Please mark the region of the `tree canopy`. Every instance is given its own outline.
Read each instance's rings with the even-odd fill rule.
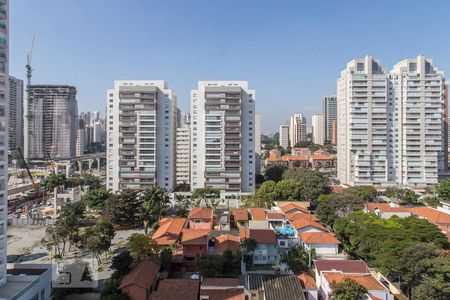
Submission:
[[[286,179],[292,179],[296,181],[301,184],[301,189],[302,199],[297,200],[312,201],[316,201],[319,195],[329,193],[329,182],[327,178],[321,173],[317,170],[313,170],[301,168],[292,168],[283,173],[283,177]]]
[[[275,164],[267,167],[264,172],[264,177],[266,181],[272,181],[277,182],[283,179],[283,173],[286,171],[287,167],[283,165],[279,164]]]
[[[351,300],[362,299],[363,297],[368,291],[366,288],[360,285],[354,280],[350,278],[346,278],[341,282],[337,284],[334,280],[330,285],[332,291],[329,296],[331,300]]]
[[[138,192],[133,190],[124,189],[117,193],[110,196],[106,202],[104,212],[108,219],[115,225],[123,227],[133,227],[142,224],[138,214],[138,208],[140,207],[141,203],[138,196]]]

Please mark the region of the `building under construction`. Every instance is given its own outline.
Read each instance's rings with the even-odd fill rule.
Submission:
[[[78,112],[76,96],[76,88],[72,86],[62,85],[31,85],[27,88],[29,93],[27,106],[25,114],[25,155],[27,159],[46,159],[49,155],[52,159],[57,158],[71,158],[76,156],[76,149],[77,131],[79,126],[78,119]]]

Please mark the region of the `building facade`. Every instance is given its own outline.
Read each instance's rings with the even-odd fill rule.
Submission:
[[[332,143],[333,139],[333,123],[336,122],[337,116],[337,100],[336,96],[324,96],[322,102],[322,113],[324,116],[325,141],[327,143]]]
[[[325,142],[325,135],[326,131],[325,122],[325,116],[322,114],[313,114],[312,118],[313,140],[314,144],[323,145]]]
[[[437,183],[439,173],[445,169],[445,140],[442,136],[445,132],[444,109],[444,80],[443,73],[434,67],[431,60],[423,56],[419,56],[415,59],[407,59],[399,62],[389,74],[383,69],[378,61],[366,55],[365,59],[353,59],[342,72],[338,82],[338,115],[337,119],[338,167],[338,179],[343,183],[353,185],[398,185],[414,187],[431,185]]]
[[[281,125],[279,128],[279,144],[282,148],[287,149],[289,146],[289,126],[287,125]]]
[[[137,81],[127,80],[125,81],[115,81],[114,88],[107,91],[107,188],[116,191],[125,188],[129,189],[142,190],[157,186],[172,191],[175,186],[175,156],[176,124],[176,93],[169,88],[164,80],[141,80]]]
[[[86,144],[86,131],[85,124],[83,119],[79,119],[79,126],[77,130],[76,152],[76,156],[80,156],[84,155],[85,148]]]
[[[191,172],[190,168],[191,152],[191,135],[190,124],[181,122],[181,127],[177,128],[176,139],[176,185],[190,185],[190,178]]]
[[[248,81],[198,81],[198,89],[191,91],[192,140],[191,177],[191,189],[209,187],[218,189],[223,193],[235,194],[242,192],[253,192],[255,187],[255,91],[248,88]]]
[[[306,117],[302,114],[295,114],[290,118],[289,129],[289,136],[290,146],[294,148],[296,144],[301,141],[306,141],[307,130]]]
[[[8,127],[9,145],[9,149],[10,153],[14,153],[18,147],[23,150],[23,129],[24,121],[23,117],[24,113],[24,95],[23,93],[24,89],[23,80],[18,79],[12,76],[9,76],[9,114]]]
[[[78,119],[78,111],[76,96],[76,88],[72,86],[62,85],[31,85],[29,88],[29,102],[27,106],[25,118],[27,121],[27,126],[25,129],[25,157],[32,159],[44,159],[49,155],[52,159],[59,158],[73,158],[76,154],[76,147],[77,131],[79,126]]]
[[[260,155],[262,150],[261,149],[261,115],[260,113],[256,113],[255,116],[255,153]]]
[[[7,0],[0,0],[0,99],[3,101],[0,101],[0,163],[1,167],[0,170],[0,287],[6,284],[7,278],[7,254],[6,250],[7,246],[7,193],[8,171],[8,108],[6,100],[7,100],[9,95],[8,88],[9,82],[8,78],[9,70],[9,40],[8,36],[9,24],[9,6]]]

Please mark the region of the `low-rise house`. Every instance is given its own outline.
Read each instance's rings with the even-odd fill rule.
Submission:
[[[315,249],[317,255],[334,255],[338,254],[339,250],[339,246],[340,242],[337,239],[333,233],[327,232],[304,232],[299,234],[299,238],[302,245],[308,250]]]
[[[283,162],[289,168],[295,168],[293,167],[302,168],[310,168],[310,160],[308,157],[301,155],[285,155],[281,158]]]
[[[442,211],[441,211],[427,207],[416,207],[412,208],[409,208],[409,211],[413,214],[421,218],[423,218],[434,224],[442,230],[448,232],[450,231],[450,215]]]
[[[215,239],[214,249],[214,253],[219,254],[224,254],[222,253],[228,250],[234,252],[239,252],[240,250],[240,237],[229,234],[225,234],[223,235],[217,236]]]
[[[384,285],[373,277],[371,274],[347,274],[340,272],[323,272],[321,275],[321,285],[319,291],[320,298],[324,300],[329,300],[329,295],[332,291],[331,285],[333,282],[338,283],[342,282],[348,278],[353,280],[368,290],[367,295],[368,299],[373,299],[394,300],[394,297]]]
[[[230,230],[230,217],[229,210],[227,209],[216,209],[215,211],[216,221],[218,221],[214,223],[216,223],[215,229],[218,230]]]
[[[268,211],[266,214],[267,221],[268,221],[270,225],[275,226],[281,226],[285,220],[284,213],[275,211]]]
[[[376,214],[377,216],[382,218],[384,219],[388,219],[392,217],[393,216],[397,216],[401,218],[405,218],[411,216],[411,212],[406,208],[402,207],[397,204],[393,203],[366,203],[364,211],[368,212],[372,212]]]
[[[310,219],[303,218],[299,218],[291,222],[293,227],[294,228],[295,228],[298,234],[300,234],[304,232],[328,232],[327,228],[320,223],[312,220]]]
[[[210,230],[206,229],[182,229],[182,235],[181,242],[184,260],[184,262],[195,262],[200,255],[208,253],[208,244],[209,234]]]
[[[292,222],[299,219],[307,219],[312,221],[319,222],[318,218],[313,214],[309,213],[303,213],[297,212],[295,213],[288,213],[285,215],[286,219]]]
[[[306,273],[301,273],[303,274],[297,275],[297,277],[302,285],[303,290],[305,297],[306,300],[318,300],[319,298],[318,294],[319,292],[318,286],[316,284],[313,277],[312,277]]]
[[[315,272],[315,281],[318,286],[322,285],[321,284],[320,279],[320,275],[324,272],[335,271],[339,271],[343,273],[354,274],[370,274],[370,271],[366,263],[362,260],[357,260],[335,259],[320,259],[318,260],[314,260]]]
[[[253,254],[253,264],[258,265],[265,265],[272,264],[276,262],[278,258],[278,252],[277,241],[275,233],[272,229],[244,229],[240,228],[240,240],[243,241],[246,239],[252,239],[256,241],[257,245],[255,250]]]
[[[248,272],[245,277],[245,288],[251,295],[250,299],[253,300],[267,299],[280,300],[306,300],[302,287],[302,284],[295,275],[287,273],[276,273],[274,272],[270,273],[266,272],[262,273],[255,272]]]
[[[292,151],[292,155],[297,155],[308,156],[308,158],[311,154],[311,150],[308,148],[304,148],[294,147],[293,149],[292,147],[291,153]]]
[[[336,169],[336,160],[337,162],[336,156],[322,155],[313,155],[311,156],[310,157],[310,162],[312,166],[312,168],[318,170],[323,171],[327,171]]]
[[[188,218],[189,222],[189,228],[192,229],[212,229],[213,223],[213,212],[212,208],[196,207],[191,210]]]
[[[247,292],[246,292],[244,287],[237,278],[204,278],[201,283],[200,290],[200,300],[245,300],[245,296],[249,297],[251,295]]]
[[[200,292],[200,285],[198,280],[184,279],[167,279],[160,281],[156,291],[151,295],[151,300],[198,300]]]
[[[276,235],[279,250],[281,250],[286,253],[287,253],[290,248],[294,246],[299,244],[298,236],[297,232],[290,222],[284,221],[281,225],[275,226],[271,226],[274,228]]]
[[[248,227],[249,223],[249,217],[247,209],[239,208],[237,209],[233,209],[231,212],[231,220],[235,227],[239,228],[244,227]]]
[[[251,218],[251,220],[261,221],[265,221],[266,219],[266,212],[264,208],[249,208],[248,210],[250,214]]]
[[[127,294],[131,300],[144,300],[149,299],[150,294],[155,290],[157,282],[158,273],[160,269],[160,265],[159,262],[150,260],[145,260],[140,262],[130,270],[128,274],[123,277],[118,288],[123,293]]]
[[[159,227],[152,236],[151,241],[155,243],[162,249],[166,248],[170,246],[179,242],[182,230],[185,226],[186,222],[186,218],[175,218],[169,217],[160,219],[158,223]]]
[[[307,208],[302,206],[298,203],[292,202],[288,203],[287,203],[280,206],[280,210],[284,212],[286,214],[299,213],[309,213],[308,209]]]

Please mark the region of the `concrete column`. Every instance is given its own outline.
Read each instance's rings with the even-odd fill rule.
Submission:
[[[83,161],[76,160],[78,161],[76,161],[78,164],[80,174],[82,174],[83,168],[82,170],[83,165]]]
[[[66,176],[68,179],[71,175],[72,162],[70,161],[69,160],[66,164]]]
[[[89,159],[88,162],[88,170],[91,171],[92,170],[92,166],[94,161],[93,159]]]
[[[97,169],[99,173],[101,169],[101,158],[99,157],[96,158],[97,164]]]

